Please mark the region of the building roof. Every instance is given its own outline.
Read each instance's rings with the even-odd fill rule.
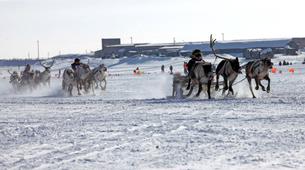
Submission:
[[[293,38],[290,44],[291,45],[295,47],[293,48],[305,48],[305,38]]]
[[[158,48],[163,50],[172,49],[181,49],[185,47],[183,46],[165,46],[160,48]]]
[[[187,43],[148,43],[139,45],[135,46],[137,47],[160,47],[175,46],[182,46],[186,44]]]
[[[216,42],[215,47],[215,49],[223,50],[226,49],[239,49],[258,48],[269,48],[286,47],[289,42],[292,39],[274,39],[268,40],[270,39],[266,40],[253,40],[233,41],[226,41]],[[190,43],[186,44],[182,50],[187,51],[191,51],[195,49],[199,49],[203,51],[211,51],[210,45],[209,42],[203,42],[199,43]]]

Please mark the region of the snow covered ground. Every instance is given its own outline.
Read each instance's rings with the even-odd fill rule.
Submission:
[[[233,87],[238,93],[236,97],[223,97],[214,92],[214,98],[209,101],[203,93],[200,98],[178,99],[167,98],[171,93],[172,76],[166,73],[160,74],[160,67],[163,63],[168,70],[168,66],[173,64],[175,71],[182,71],[182,64],[188,58],[152,58],[148,57],[105,61],[109,68],[108,84],[106,91],[97,91],[96,96],[89,94],[81,96],[67,97],[61,90],[61,80],[53,77],[51,88],[41,88],[33,93],[13,94],[7,79],[6,68],[1,68],[0,101],[0,169],[173,169],[301,169],[305,169],[305,68],[300,62],[304,59],[304,55],[295,57],[281,57],[274,60],[275,64],[284,59],[291,61],[295,65],[278,67],[284,73],[280,74],[271,74],[271,94],[255,91],[258,99],[252,99],[246,80]],[[57,69],[62,69],[69,66],[70,61],[60,61],[53,70],[53,75],[57,73]],[[139,66],[146,74],[139,76],[132,76],[132,70]],[[296,68],[295,74],[287,73],[290,67]],[[95,64],[102,61],[93,61],[89,64]],[[212,63],[214,58],[209,58]],[[239,80],[245,76],[241,75]]]

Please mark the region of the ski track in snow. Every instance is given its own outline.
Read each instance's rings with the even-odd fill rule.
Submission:
[[[67,97],[60,91],[60,80],[53,79],[51,89],[42,88],[33,94],[10,94],[10,88],[7,82],[1,83],[0,112],[0,169],[305,169],[305,80],[305,70],[303,65],[297,64],[293,66],[298,70],[294,75],[287,73],[271,75],[271,94],[255,91],[258,99],[252,99],[246,81],[233,87],[238,93],[237,97],[222,97],[217,93],[215,98],[209,101],[204,94],[200,98],[182,99],[169,99],[165,97],[171,95],[171,75],[156,73],[160,70],[158,66],[165,61],[155,62],[149,65],[154,73],[142,76],[127,76],[108,77],[108,86],[106,91],[97,91],[95,96],[88,94],[83,96]],[[119,65],[111,71],[129,70],[131,66],[125,65]],[[287,71],[288,67],[284,66],[279,68]],[[240,75],[239,80],[244,77]]]

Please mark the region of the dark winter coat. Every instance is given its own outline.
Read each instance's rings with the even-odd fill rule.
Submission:
[[[75,63],[75,62],[71,64],[72,69],[75,70],[76,70],[76,67],[81,65],[81,63]]]

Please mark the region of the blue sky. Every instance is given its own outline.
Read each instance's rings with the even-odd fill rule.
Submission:
[[[57,55],[59,51],[63,54],[72,53],[83,53],[100,49],[101,47],[100,39],[103,37],[107,38],[116,37],[121,38],[123,43],[129,43],[132,36],[135,42],[172,42],[174,36],[177,41],[197,41],[208,40],[209,34],[213,33],[220,40],[223,32],[226,40],[243,39],[277,38],[298,37],[305,37],[305,29],[303,9],[305,3],[300,0],[210,0],[98,0],[0,0],[0,58],[18,58],[27,57],[29,52],[32,58],[37,57],[36,46],[36,41],[40,40],[40,48],[42,57]]]

